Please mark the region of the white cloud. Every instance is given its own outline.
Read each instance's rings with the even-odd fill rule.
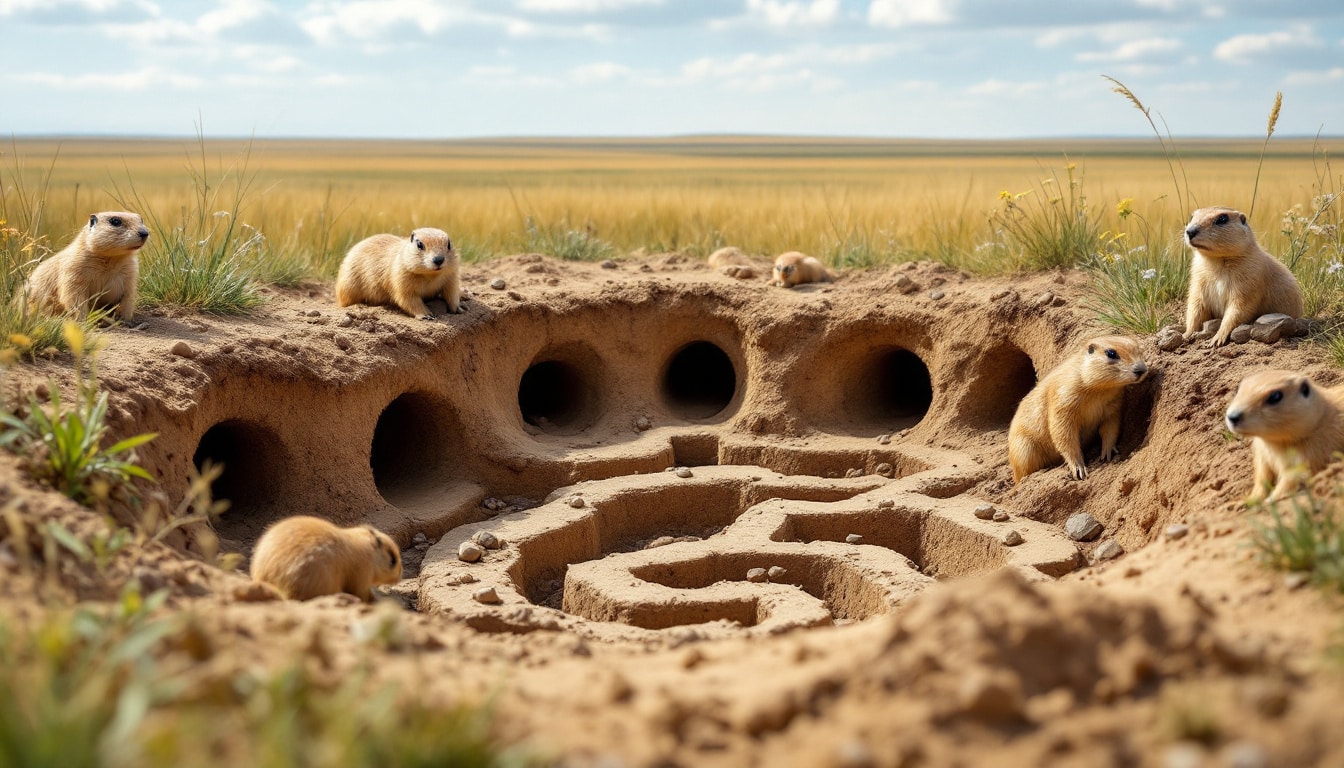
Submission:
[[[868,21],[872,26],[896,27],[925,24],[946,24],[955,20],[954,10],[958,0],[873,0],[868,9]]]
[[[63,9],[71,9],[100,14],[109,12],[127,4],[121,0],[0,0],[0,17],[36,11],[45,12],[57,11]],[[157,15],[159,9],[151,3],[140,0],[129,4],[134,5],[142,11]]]
[[[1236,63],[1245,63],[1258,56],[1308,48],[1320,48],[1323,42],[1306,26],[1299,26],[1290,30],[1273,32],[1266,34],[1245,34],[1235,36],[1219,44],[1214,51],[1214,56],[1220,60]]]
[[[142,91],[163,86],[175,89],[198,89],[204,84],[200,78],[168,72],[152,67],[147,67],[136,71],[120,73],[89,73],[74,75],[38,72],[10,75],[11,80],[37,84],[63,90],[115,89],[122,91]]]
[[[1285,85],[1317,85],[1344,81],[1344,67],[1335,67],[1328,70],[1320,71],[1297,71],[1288,74],[1284,79]]]
[[[1076,56],[1077,61],[1094,62],[1127,62],[1158,57],[1178,51],[1182,46],[1182,41],[1172,38],[1149,38],[1126,42],[1111,51],[1101,52],[1083,52]]]
[[[839,9],[839,0],[814,0],[807,2],[772,0],[748,0],[746,5],[749,16],[762,20],[768,25],[774,27],[812,27],[829,25],[837,18]]]
[[[519,0],[517,7],[521,10],[548,13],[595,13],[609,11],[618,11],[633,7],[650,6],[662,6],[666,0]]]
[[[1003,81],[995,78],[991,78],[966,88],[967,93],[978,95],[1009,95],[1018,96],[1038,92],[1044,90],[1047,84],[1043,82],[1030,81],[1024,82]]]
[[[612,62],[591,63],[574,68],[571,72],[571,76],[574,81],[581,84],[587,84],[611,81],[616,78],[628,76],[632,71],[628,66]]]

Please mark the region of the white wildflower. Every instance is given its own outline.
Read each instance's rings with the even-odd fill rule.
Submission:
[[[1141,277],[1145,280],[1152,280],[1156,278],[1157,274],[1157,270],[1152,268],[1145,270],[1141,273]]]
[[[1342,270],[1344,270],[1344,264],[1338,261],[1330,262],[1325,271],[1327,274],[1332,275],[1336,274]]]

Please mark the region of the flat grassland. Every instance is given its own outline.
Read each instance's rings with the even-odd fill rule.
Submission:
[[[41,218],[31,230],[45,248],[59,248],[89,212],[117,208],[137,209],[160,228],[188,226],[189,220],[228,215],[265,235],[264,253],[302,261],[313,276],[330,277],[348,246],[367,235],[435,225],[451,233],[467,261],[526,251],[583,259],[614,257],[639,250],[703,256],[725,244],[764,256],[801,249],[842,268],[932,257],[979,272],[1011,271],[1022,266],[976,257],[1003,236],[1001,216],[1009,199],[1047,216],[1053,209],[1094,222],[1103,233],[1126,233],[1135,241],[1175,243],[1193,207],[1221,204],[1254,211],[1252,223],[1265,247],[1278,254],[1288,247],[1280,225],[1286,210],[1311,211],[1314,199],[1341,186],[1329,170],[1329,155],[1344,148],[1344,138],[1270,140],[1261,159],[1263,140],[1177,139],[1165,148],[1155,139],[971,141],[689,137],[662,139],[521,139],[401,141],[24,138],[0,149],[5,208],[14,227],[16,194],[42,199]],[[1133,213],[1122,219],[1117,208],[1127,198]]]

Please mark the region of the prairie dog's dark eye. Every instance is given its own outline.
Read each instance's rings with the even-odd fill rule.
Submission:
[[[1223,225],[1229,222],[1229,216],[1225,213],[1219,215],[1215,220],[1215,225]]]
[[[1107,349],[1106,354],[1107,358],[1113,360],[1118,360],[1120,356],[1114,349]]]
[[[121,217],[113,216],[108,219],[109,224],[114,227],[120,227],[123,225],[123,221]]]
[[[416,241],[415,241],[418,249],[422,251],[425,250],[425,246],[423,242],[418,240]]]
[[[1265,402],[1269,405],[1273,405],[1282,401],[1283,395],[1281,391],[1275,390],[1268,395]]]
[[[445,243],[445,249],[448,250],[452,250],[453,246],[451,240],[446,240]]]

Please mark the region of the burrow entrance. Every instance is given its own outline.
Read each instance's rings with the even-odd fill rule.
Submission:
[[[926,415],[933,400],[933,391],[929,369],[916,353],[900,347],[881,347],[872,351],[862,363],[857,374],[845,377],[846,400],[852,418],[865,422],[885,422],[900,426],[908,426],[918,422]]]
[[[388,502],[400,507],[413,507],[420,503],[424,494],[442,486],[448,474],[453,439],[445,424],[453,421],[450,405],[433,396],[419,392],[408,392],[397,397],[387,405],[377,420],[370,447],[369,461],[376,489]]]
[[[539,354],[520,377],[517,398],[519,413],[525,423],[543,432],[561,434],[572,434],[592,427],[602,415],[605,369],[600,359],[591,349],[578,345],[569,345]]]
[[[281,496],[280,479],[288,475],[288,465],[278,435],[268,427],[252,421],[232,419],[215,424],[202,435],[192,460],[198,471],[203,471],[207,465],[222,467],[222,472],[211,485],[212,497],[217,500],[228,500],[229,506],[216,524],[222,538],[235,541],[255,538],[276,513],[273,502]]]
[[[710,419],[722,413],[732,401],[737,391],[737,374],[731,359],[722,349],[709,341],[694,341],[680,348],[669,359],[662,375],[661,392],[666,407],[679,417],[690,420]]]

